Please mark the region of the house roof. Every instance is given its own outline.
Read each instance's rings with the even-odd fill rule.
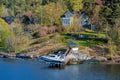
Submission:
[[[75,12],[73,11],[66,11],[62,16],[61,14],[61,18],[67,17],[68,18],[73,16]],[[85,11],[81,11],[76,13],[79,13],[77,14],[85,15]]]
[[[78,46],[78,44],[74,43],[76,42],[71,41],[66,45],[69,47],[74,46]]]
[[[62,17],[72,17],[74,13],[74,11],[67,11],[62,15],[60,16]]]

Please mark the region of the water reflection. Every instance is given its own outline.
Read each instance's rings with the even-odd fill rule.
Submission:
[[[31,60],[16,59],[12,58],[14,59],[6,59],[8,58],[4,59],[0,58],[0,80],[120,80],[120,65],[92,65],[88,64],[74,65],[70,65],[62,68],[50,67],[49,66],[45,64],[40,62],[41,61]]]
[[[1,58],[0,61],[1,62],[14,63],[16,63],[16,59],[14,58]]]
[[[57,67],[59,66],[48,66],[50,65],[46,66],[46,65],[42,67],[39,68],[42,69],[54,69],[52,70],[56,69],[60,70],[65,69],[65,66]]]

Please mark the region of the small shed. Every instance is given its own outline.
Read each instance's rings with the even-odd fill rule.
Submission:
[[[74,47],[78,46],[78,44],[72,41],[71,41],[66,45],[69,47]]]

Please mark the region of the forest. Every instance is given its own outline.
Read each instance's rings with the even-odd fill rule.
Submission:
[[[97,55],[108,56],[112,57],[112,58],[120,56],[120,0],[0,0],[0,50],[1,52],[12,53],[25,52],[31,54],[38,54],[49,53],[54,50],[61,48],[66,48],[66,44],[70,41],[74,41],[75,42],[79,45],[80,49],[84,49],[84,53],[88,53],[93,56]],[[73,12],[72,21],[70,25],[64,26],[62,20],[62,15],[66,13],[67,12]],[[89,25],[83,25],[79,22],[82,21],[82,13],[86,15],[88,17]],[[94,29],[91,28],[94,26]]]

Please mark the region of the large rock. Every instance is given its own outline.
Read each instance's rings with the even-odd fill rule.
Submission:
[[[8,58],[10,56],[6,55],[0,55],[1,58]]]
[[[99,63],[101,61],[95,58],[92,58],[85,61],[87,63],[91,63],[91,62],[95,63]]]
[[[29,54],[23,53],[17,53],[16,56],[16,58],[24,58],[29,59],[33,57]]]
[[[107,58],[100,56],[95,58],[102,62],[103,62],[107,61]]]

